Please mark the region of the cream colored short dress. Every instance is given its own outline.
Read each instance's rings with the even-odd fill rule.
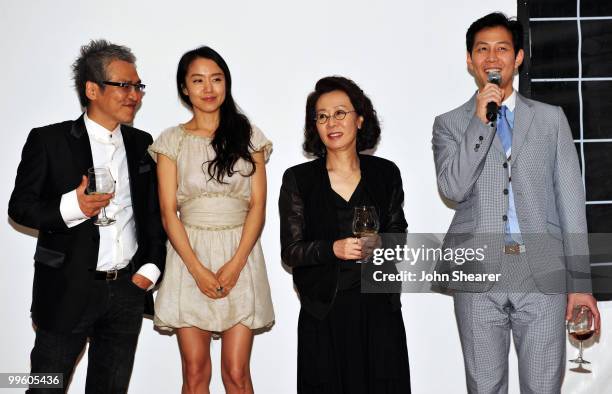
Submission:
[[[251,194],[251,177],[242,176],[238,173],[224,179],[225,184],[209,179],[207,162],[216,156],[211,144],[212,139],[191,134],[181,125],[165,130],[149,148],[149,153],[157,162],[157,155],[161,153],[177,163],[177,207],[192,247],[201,263],[213,273],[233,257],[239,244]],[[185,327],[196,327],[217,333],[222,332],[240,323],[251,329],[268,327],[273,324],[274,314],[262,248],[258,239],[235,286],[225,298],[213,300],[201,292],[181,259],[169,242],[164,275],[156,296],[154,324],[159,328],[168,330]],[[252,152],[263,151],[267,162],[272,149],[272,143],[254,126],[251,139]],[[241,158],[233,168],[247,175],[252,166]]]

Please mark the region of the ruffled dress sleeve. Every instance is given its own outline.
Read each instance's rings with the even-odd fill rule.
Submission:
[[[255,126],[252,126],[251,145],[248,150],[252,153],[263,151],[264,155],[265,162],[268,162],[270,156],[272,152],[273,145],[271,141],[267,139],[267,138],[259,128]]]
[[[181,141],[183,136],[180,127],[173,127],[163,131],[157,138],[152,145],[148,146],[148,151],[152,158],[157,162],[159,153],[165,156],[176,162]]]

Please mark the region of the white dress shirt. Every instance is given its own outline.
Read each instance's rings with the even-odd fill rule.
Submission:
[[[505,105],[510,111],[514,113],[514,111],[516,104],[516,92],[517,91],[513,90],[510,96],[509,96],[502,102],[502,106]]]
[[[100,233],[100,241],[97,266],[97,271],[107,271],[126,267],[137,250],[137,241],[130,189],[128,168],[125,148],[119,124],[115,130],[110,131],[93,121],[85,114],[84,119],[92,153],[94,167],[105,167],[109,169],[115,182],[115,194],[106,210],[106,215],[117,220],[112,225],[99,227]],[[75,189],[63,195],[60,204],[60,212],[64,221],[69,228],[77,225],[88,219],[80,209]],[[157,266],[151,263],[146,263],[137,271],[155,284],[161,274]]]

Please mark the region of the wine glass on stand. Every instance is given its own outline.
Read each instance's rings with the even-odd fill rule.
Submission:
[[[87,194],[93,195],[98,194],[106,194],[113,193],[115,189],[115,182],[109,169],[105,167],[96,167],[88,169]],[[94,224],[98,226],[107,226],[113,224],[116,220],[113,218],[107,217],[104,206],[102,209],[102,216],[97,218]]]
[[[378,232],[380,224],[378,215],[375,206],[359,206],[354,208],[354,214],[352,228],[353,226],[353,234],[358,238],[375,236]],[[367,258],[363,260],[357,260],[356,263],[362,263],[367,262]]]
[[[583,367],[583,364],[589,364],[591,363],[583,358],[583,341],[591,338],[594,333],[594,319],[591,311],[586,305],[576,305],[572,311],[572,316],[567,325],[568,334],[573,338],[579,341],[579,354],[577,358],[569,361],[578,364],[578,367],[570,370],[574,372],[591,373],[591,372]]]

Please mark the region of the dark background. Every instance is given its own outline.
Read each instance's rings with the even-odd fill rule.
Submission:
[[[596,297],[600,300],[612,300],[612,0],[518,0],[518,19],[523,25],[525,33],[524,42],[526,58],[520,73],[519,88],[521,94],[539,101],[562,106],[571,126],[584,178],[587,204],[586,209],[589,233],[609,233],[593,236],[590,243],[593,284]]]

